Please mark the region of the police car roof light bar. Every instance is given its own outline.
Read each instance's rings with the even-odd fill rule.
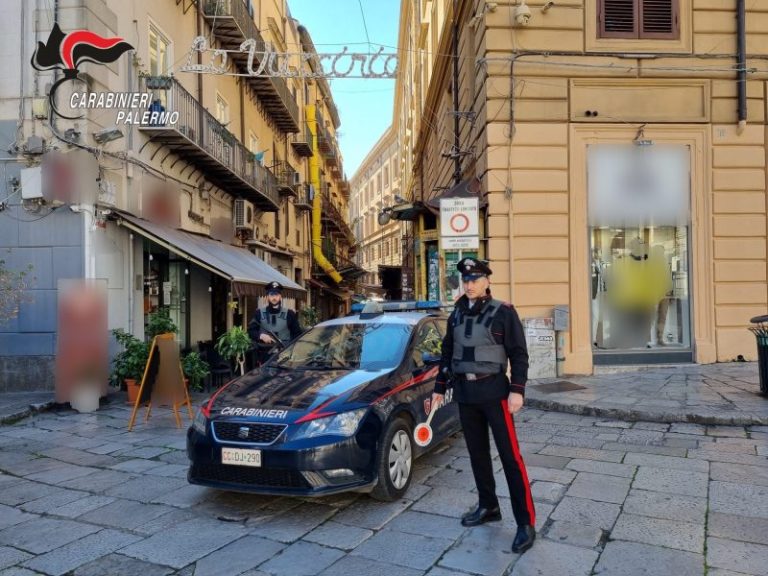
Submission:
[[[422,310],[438,310],[448,306],[438,301],[415,301],[397,301],[377,302],[373,301],[364,303],[356,303],[351,306],[351,313],[370,313],[393,312],[398,311],[400,312]]]

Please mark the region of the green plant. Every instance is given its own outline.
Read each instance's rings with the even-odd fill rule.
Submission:
[[[116,329],[111,332],[118,342],[124,349],[116,355],[112,362],[113,367],[110,377],[110,383],[115,386],[119,387],[127,379],[133,379],[138,381],[142,379],[149,353],[149,343],[140,340],[131,334],[121,329]]]
[[[168,333],[178,333],[178,328],[170,317],[170,311],[166,308],[159,308],[156,312],[152,313],[149,318],[146,330],[147,336],[151,339],[158,335]]]
[[[202,380],[210,374],[209,366],[208,363],[203,360],[199,353],[195,352],[190,352],[182,359],[182,367],[185,375],[189,380],[191,389],[200,391],[202,388]]]
[[[318,312],[316,308],[311,306],[309,306],[301,309],[300,313],[301,323],[304,328],[310,328],[317,324],[319,319],[318,316]]]
[[[252,341],[246,330],[238,326],[234,326],[229,330],[218,338],[215,347],[216,351],[223,357],[234,361],[238,364],[240,371],[240,375],[244,374],[244,368],[245,354],[251,347]]]

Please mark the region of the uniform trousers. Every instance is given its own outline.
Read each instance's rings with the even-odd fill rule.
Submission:
[[[479,495],[479,507],[491,509],[496,508],[499,504],[495,489],[495,482],[489,442],[489,425],[494,438],[509,489],[513,513],[518,526],[535,525],[535,510],[529,481],[517,439],[513,418],[509,412],[507,399],[480,403],[459,403],[460,418],[469,454],[472,469]]]

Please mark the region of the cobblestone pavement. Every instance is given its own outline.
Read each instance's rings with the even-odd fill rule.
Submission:
[[[253,496],[211,490],[186,484],[185,431],[175,429],[168,411],[155,411],[149,423],[127,433],[128,408],[114,404],[96,413],[46,412],[0,429],[0,576],[36,574],[90,576],[221,575],[442,575],[452,574],[564,576],[666,574],[723,576],[768,575],[768,426],[732,427],[619,421],[525,409],[516,420],[532,485],[540,537],[532,549],[520,557],[509,552],[515,528],[498,459],[496,463],[504,521],[470,529],[462,529],[457,518],[476,503],[467,451],[459,435],[416,463],[415,480],[404,500],[386,505],[356,493],[316,499]]]

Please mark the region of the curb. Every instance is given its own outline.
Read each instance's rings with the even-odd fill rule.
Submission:
[[[0,425],[9,425],[35,414],[48,410],[54,406],[56,402],[52,401],[31,404],[27,407],[16,412],[4,414],[0,414]]]
[[[613,419],[631,422],[642,421],[664,423],[693,423],[707,425],[741,426],[768,425],[768,417],[760,417],[755,415],[723,416],[704,415],[691,412],[653,412],[642,410],[615,408],[602,408],[598,406],[575,404],[569,404],[552,400],[548,400],[526,396],[525,402],[527,406],[543,410],[579,415]]]

